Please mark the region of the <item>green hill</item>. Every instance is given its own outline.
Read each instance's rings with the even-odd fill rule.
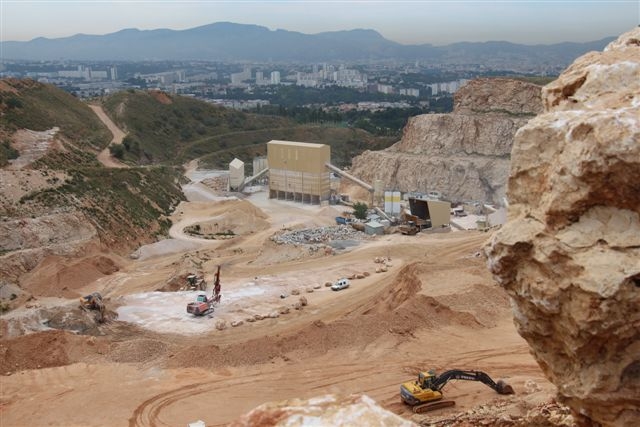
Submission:
[[[118,169],[107,169],[95,159],[97,152],[107,146],[113,136],[93,112],[80,100],[53,86],[26,80],[0,80],[0,136],[2,140],[0,155],[5,160],[0,165],[0,174],[10,179],[35,175],[45,177],[47,184],[25,189],[16,200],[3,200],[0,216],[8,220],[80,210],[95,227],[102,243],[113,249],[128,251],[140,244],[154,240],[156,236],[165,234],[171,223],[164,218],[183,197],[179,184],[183,169],[170,166],[139,167]],[[15,144],[15,131],[22,129],[45,130],[54,127],[60,128],[55,141],[41,157],[18,171],[5,168],[7,158],[16,158],[20,146]],[[6,199],[13,193],[8,191],[1,194]]]
[[[28,129],[36,131],[43,131],[56,126],[60,128],[60,134],[73,143],[74,146],[80,149],[99,151],[108,145],[112,137],[109,131],[95,115],[89,107],[70,94],[53,86],[36,82],[32,80],[4,79],[0,81],[0,127],[5,131],[11,132],[20,129]]]
[[[396,141],[390,138],[376,137],[364,131],[341,127],[301,125],[288,118],[274,116],[251,114],[215,106],[192,98],[170,95],[156,91],[125,91],[113,95],[105,100],[104,105],[108,113],[117,124],[126,131],[124,160],[138,164],[161,163],[178,165],[195,158],[201,158],[206,166],[225,168],[235,156],[250,165],[254,156],[266,154],[266,142],[275,139],[279,139],[330,144],[334,163],[342,166],[350,164],[351,158],[368,149],[382,149]]]

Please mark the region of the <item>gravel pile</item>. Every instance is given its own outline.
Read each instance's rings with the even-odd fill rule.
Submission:
[[[515,415],[513,409],[514,405],[526,406],[522,401],[518,402],[514,397],[500,401],[496,399],[492,403],[479,406],[467,411],[453,415],[423,417],[423,415],[414,416],[414,420],[422,427],[457,427],[478,426],[517,427],[539,426],[544,427],[573,427],[577,425],[569,409],[553,401],[545,402],[527,410],[526,415]]]
[[[167,345],[161,341],[143,338],[120,342],[116,342],[111,345],[109,355],[109,359],[114,362],[121,363],[135,363],[148,362],[162,356],[167,350]]]
[[[336,240],[367,240],[371,238],[363,232],[358,231],[347,225],[337,225],[335,226],[323,227],[297,230],[283,233],[272,236],[271,240],[278,244],[310,244],[327,243]]]

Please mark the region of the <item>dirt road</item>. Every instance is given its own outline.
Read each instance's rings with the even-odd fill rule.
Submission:
[[[89,104],[89,106],[100,120],[105,124],[112,134],[113,138],[109,145],[114,145],[121,144],[126,134],[119,128],[113,122],[106,114],[101,106],[97,105]],[[107,147],[98,154],[97,158],[105,167],[114,168],[127,168],[129,166],[114,158],[110,153],[109,147]]]
[[[103,336],[49,335],[20,337],[4,343],[6,349],[0,370],[14,371],[13,363],[32,367],[3,377],[0,398],[3,427],[29,425],[84,425],[175,426],[201,419],[209,426],[224,425],[258,405],[267,401],[334,394],[366,393],[387,409],[411,419],[412,411],[399,402],[399,384],[416,377],[419,370],[482,369],[495,378],[504,378],[516,389],[516,396],[500,396],[480,383],[457,381],[445,386],[446,397],[456,401],[456,407],[440,410],[437,414],[451,414],[500,401],[515,415],[552,396],[553,390],[530,355],[527,346],[515,331],[507,298],[488,273],[480,250],[489,235],[477,232],[408,236],[387,235],[332,254],[311,250],[306,245],[279,245],[270,241],[270,236],[286,227],[333,225],[334,207],[314,207],[267,199],[263,194],[248,198],[255,210],[267,214],[267,228],[251,230],[219,245],[131,262],[115,274],[85,286],[84,291],[107,291],[113,308],[132,318],[130,322],[116,321],[102,328]],[[184,313],[179,293],[164,294],[152,292],[187,262],[199,265],[209,282],[217,265],[222,265],[222,302],[212,317],[192,318]],[[182,207],[183,220],[221,215],[219,201]],[[323,283],[362,272],[370,274],[365,279],[354,279],[348,289],[334,293]],[[48,360],[55,357],[57,365],[43,369],[34,349],[46,347]],[[241,206],[244,212],[254,212],[240,201],[225,201],[225,212]],[[376,273],[375,257],[387,258],[387,272]],[[309,303],[297,311],[295,290]],[[225,321],[226,329],[216,330],[217,321]],[[232,321],[243,321],[233,328]]]

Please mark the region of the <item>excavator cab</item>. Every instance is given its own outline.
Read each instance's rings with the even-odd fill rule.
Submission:
[[[431,387],[431,383],[433,379],[436,375],[435,371],[431,370],[430,371],[424,372],[419,372],[418,378],[418,382],[423,389],[430,389]]]

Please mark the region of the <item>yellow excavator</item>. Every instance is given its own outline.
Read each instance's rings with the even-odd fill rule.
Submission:
[[[437,409],[448,407],[455,405],[455,401],[451,400],[443,400],[442,388],[451,380],[456,380],[479,381],[493,389],[499,394],[505,395],[514,394],[513,388],[501,379],[497,382],[493,381],[489,375],[482,371],[466,370],[459,370],[455,369],[446,371],[439,375],[434,371],[420,372],[417,381],[411,381],[403,383],[400,387],[400,394],[403,402],[413,407],[413,413],[421,413]]]
[[[104,323],[106,321],[105,312],[105,306],[103,302],[102,297],[99,292],[95,292],[91,294],[80,298],[80,307],[85,310],[93,310],[97,311],[95,316],[96,320],[100,323]]]

